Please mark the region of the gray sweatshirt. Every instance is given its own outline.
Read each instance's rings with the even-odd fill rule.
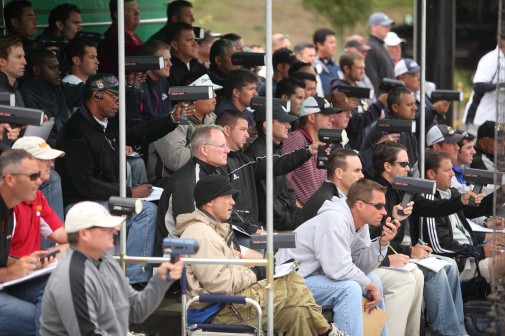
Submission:
[[[368,223],[356,232],[351,212],[345,200],[333,197],[331,201],[325,201],[316,216],[304,223],[295,230],[297,243],[297,248],[291,249],[280,249],[275,257],[276,263],[280,264],[290,259],[294,259],[300,263],[299,274],[304,277],[319,274],[323,274],[334,280],[354,280],[364,289],[371,281],[366,275],[374,270],[380,265],[379,250],[380,248],[383,256],[387,255],[387,246],[380,246],[378,241],[370,243]]]
[[[129,322],[141,323],[158,307],[172,281],[166,281],[154,275],[145,289],[141,292],[135,291],[129,284],[117,261],[109,256],[105,256],[98,262],[88,257],[76,249],[69,248],[64,257],[51,275],[45,289],[42,307],[40,335],[118,335],[123,336],[127,334]]]

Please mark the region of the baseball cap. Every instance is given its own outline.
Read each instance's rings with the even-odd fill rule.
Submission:
[[[65,231],[68,233],[72,233],[77,232],[81,229],[86,229],[94,227],[112,228],[120,225],[125,219],[124,217],[111,215],[107,209],[102,204],[89,201],[84,201],[76,204],[67,212],[65,223]]]
[[[486,137],[495,138],[495,133],[496,123],[493,121],[488,120],[479,126],[477,133],[477,137],[478,139]],[[498,126],[498,136],[504,136],[505,134],[502,130],[500,126]]]
[[[299,111],[299,117],[306,116],[310,114],[321,113],[328,115],[333,114],[337,114],[343,110],[333,107],[331,103],[324,98],[316,96],[313,97],[309,97],[303,101]]]
[[[365,43],[361,43],[360,41],[352,39],[353,40],[348,40],[344,46],[346,48],[355,48],[361,51],[368,51],[372,49],[372,47]]]
[[[396,24],[395,23],[395,21],[390,19],[385,13],[379,12],[375,12],[369,17],[368,24],[369,26],[376,25],[388,26]]]
[[[12,149],[22,149],[26,151],[31,154],[35,158],[43,160],[52,160],[65,155],[64,151],[53,149],[48,145],[46,141],[39,137],[33,136],[27,136],[20,138],[13,144]]]
[[[272,62],[274,66],[274,67],[278,64],[285,63],[291,65],[297,61],[295,53],[291,50],[287,48],[280,48],[273,53],[272,58]]]
[[[388,32],[384,40],[384,45],[387,46],[396,46],[400,44],[401,43],[406,43],[406,40],[402,38],[401,38],[394,32]]]
[[[433,125],[429,130],[426,136],[426,140],[427,146],[431,146],[434,144],[441,142],[453,143],[457,143],[462,140],[466,136],[463,134],[457,133],[453,128],[447,125]]]
[[[348,97],[342,92],[334,91],[332,92],[331,92],[327,95],[325,97],[333,106],[334,107],[342,111],[348,111],[356,108],[356,105],[349,102]]]
[[[283,106],[279,104],[273,103],[272,106],[272,119],[274,119],[283,122],[288,122],[290,123],[298,118],[289,114],[287,110],[285,110]],[[261,122],[266,120],[266,106],[267,105],[263,104],[258,106],[255,110],[254,115],[256,122]]]
[[[212,86],[214,90],[219,90],[223,88],[223,87],[212,82],[212,81],[210,78],[206,73],[205,75],[203,75],[188,85],[191,86]]]
[[[413,59],[405,58],[399,61],[395,66],[394,70],[395,74],[395,77],[406,74],[407,73],[414,74],[420,71],[420,67]]]
[[[103,91],[110,91],[119,94],[119,83],[117,79],[113,74],[107,73],[97,73],[97,74],[90,76],[86,82],[86,91],[92,91],[96,90]]]
[[[194,198],[196,206],[199,207],[208,202],[218,197],[228,195],[233,195],[239,192],[239,190],[233,188],[233,186],[226,176],[222,176],[224,175],[212,174],[204,177],[198,181],[194,189]]]

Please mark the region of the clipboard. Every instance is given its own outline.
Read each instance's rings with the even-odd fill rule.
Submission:
[[[388,315],[383,309],[377,308],[370,312],[365,311],[365,304],[367,303],[367,299],[363,297],[362,300],[363,325],[363,336],[380,336],[383,329],[386,323]]]

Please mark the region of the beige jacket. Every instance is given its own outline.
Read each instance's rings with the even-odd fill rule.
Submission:
[[[231,232],[229,223],[220,223],[205,213],[197,209],[193,212],[177,216],[176,226],[177,232],[181,238],[188,239],[194,239],[198,241],[199,249],[197,253],[190,257],[199,258],[208,258],[231,259],[238,258],[235,255],[231,246]],[[195,264],[187,266],[187,289],[188,297],[192,297],[200,294],[218,294],[231,295],[239,292],[248,287],[257,281],[255,273],[247,267],[237,265]],[[206,305],[201,305],[192,307],[197,309]]]

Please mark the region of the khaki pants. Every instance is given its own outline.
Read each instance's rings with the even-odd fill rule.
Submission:
[[[295,272],[291,272],[289,275],[274,280],[274,330],[280,332],[285,332],[287,336],[312,335],[318,335],[315,329],[325,329],[329,328],[329,324],[322,315],[321,307],[316,304],[310,291],[305,285],[304,279]],[[235,295],[244,296],[253,299],[259,303],[263,311],[263,324],[262,328],[266,330],[267,318],[266,305],[267,301],[266,296],[266,279],[254,284]],[[212,323],[221,324],[242,324],[239,320],[233,313],[229,306],[226,306],[213,318]],[[246,305],[234,305],[234,306],[245,322],[257,326],[257,318],[256,309],[247,303]]]

